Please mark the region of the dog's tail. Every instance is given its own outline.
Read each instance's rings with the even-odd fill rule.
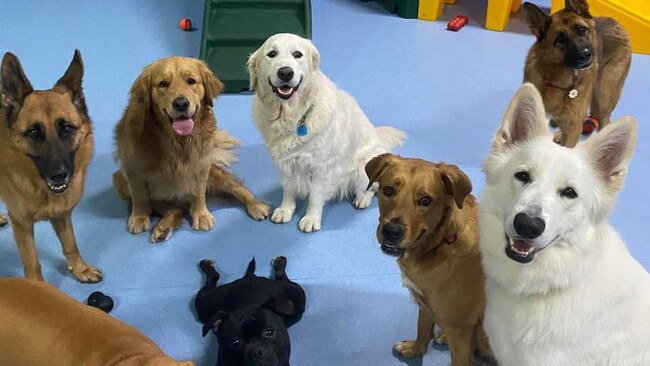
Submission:
[[[256,270],[256,264],[254,256],[251,261],[249,263],[244,277],[249,277],[254,276],[255,268]]]
[[[385,148],[389,151],[395,147],[400,146],[407,137],[406,133],[398,129],[392,127],[384,126],[375,128],[379,137]]]
[[[215,287],[219,279],[220,275],[215,269],[213,261],[208,259],[204,259],[200,261],[199,266],[202,272],[206,274],[206,281],[203,288],[211,288]]]

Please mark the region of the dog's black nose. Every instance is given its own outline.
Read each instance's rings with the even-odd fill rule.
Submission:
[[[253,348],[248,350],[248,357],[249,357],[254,360],[258,360],[264,357],[266,350],[261,346],[257,346]]]
[[[290,81],[293,77],[294,75],[294,71],[289,67],[283,67],[279,69],[277,73],[279,78],[283,81],[286,82]]]
[[[542,219],[535,217],[531,217],[523,213],[518,213],[514,219],[514,228],[517,234],[521,236],[526,239],[533,239],[538,237],[544,232],[545,228],[545,223]]]
[[[186,97],[178,97],[173,100],[172,105],[175,110],[179,112],[183,112],[188,110],[190,102],[189,101]]]
[[[395,242],[400,241],[404,236],[404,230],[401,224],[396,223],[392,222],[388,222],[383,226],[382,230],[382,234],[384,238],[390,241]]]
[[[48,179],[52,182],[56,184],[58,184],[65,183],[68,179],[70,175],[68,172],[59,172],[59,173],[49,176]]]
[[[578,55],[578,63],[581,65],[586,65],[590,63],[592,59],[593,52],[591,47],[587,46],[579,50]]]

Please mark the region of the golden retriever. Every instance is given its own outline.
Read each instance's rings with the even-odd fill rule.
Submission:
[[[438,324],[444,332],[447,341],[450,349],[452,366],[470,365],[474,350],[478,349],[479,355],[492,362],[492,354],[482,327],[485,301],[484,279],[479,248],[478,221],[478,204],[471,194],[472,186],[468,177],[456,166],[442,163],[436,164],[424,160],[403,158],[390,154],[384,154],[372,159],[365,167],[371,185],[375,182],[379,183],[378,197],[380,214],[377,237],[385,253],[399,256],[398,262],[404,283],[419,306],[417,339],[397,343],[394,347],[395,352],[406,358],[422,356],[426,352],[429,341],[434,337],[434,324]]]
[[[113,176],[113,184],[120,197],[130,205],[132,210],[128,222],[128,230],[135,234],[150,230],[150,216],[153,211],[162,216],[153,229],[150,238],[152,242],[161,242],[169,239],[175,229],[182,224],[183,210],[189,209],[193,229],[207,231],[214,227],[214,219],[206,205],[206,195],[211,196],[222,194],[233,196],[244,204],[252,219],[263,220],[269,215],[269,206],[255,198],[238,179],[225,169],[236,159],[229,150],[237,146],[238,142],[224,131],[217,129],[212,100],[222,91],[223,84],[201,60],[182,57],[169,57],[157,61],[145,67],[132,86],[128,105],[116,129],[115,137],[117,149],[116,156],[120,168]]]
[[[9,52],[4,55],[1,68],[0,107],[0,194],[6,204],[23,265],[25,277],[34,279],[43,280],[34,240],[34,223],[49,219],[59,239],[71,273],[81,282],[95,283],[103,279],[100,270],[86,263],[79,253],[73,228],[71,213],[83,195],[87,168],[92,156],[94,147],[92,124],[88,114],[82,87],[84,68],[80,53],[77,49],[68,69],[51,90],[34,90],[24,73],[18,58]],[[8,222],[0,216],[0,227]]]

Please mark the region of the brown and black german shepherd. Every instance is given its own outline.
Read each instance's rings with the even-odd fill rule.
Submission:
[[[591,17],[586,0],[566,0],[566,8],[549,16],[532,3],[524,3],[524,11],[531,31],[538,39],[529,51],[524,72],[524,81],[533,83],[541,93],[547,113],[551,115],[551,126],[560,128],[560,132],[556,136],[556,141],[567,147],[575,147],[583,130],[583,122],[588,113],[599,121],[599,129],[609,124],[611,114],[620,97],[622,88],[630,67],[631,59],[631,51],[628,37],[623,27],[614,20],[606,17]]]
[[[77,49],[66,72],[50,90],[34,90],[26,76],[17,57],[9,52],[4,55],[1,66],[0,80],[0,195],[6,204],[14,235],[24,267],[25,277],[43,280],[34,242],[34,225],[36,221],[47,220],[51,222],[60,241],[70,271],[81,282],[94,283],[102,280],[101,272],[84,261],[79,253],[71,220],[71,212],[80,200],[83,194],[86,171],[93,152],[93,133],[82,89],[83,65],[80,53]]]

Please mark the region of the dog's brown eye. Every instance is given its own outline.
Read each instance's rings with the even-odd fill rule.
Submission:
[[[159,82],[158,86],[161,88],[167,88],[169,86],[169,82],[168,82],[164,80],[163,80]]]
[[[45,136],[44,132],[40,126],[36,124],[37,125],[33,125],[24,132],[23,135],[34,140],[44,140]]]
[[[230,346],[234,348],[238,347],[241,344],[241,340],[239,339],[235,339],[230,342]]]
[[[566,35],[563,33],[559,33],[561,34],[558,34],[554,42],[555,45],[564,45],[566,42]]]
[[[531,179],[529,173],[525,171],[522,171],[515,173],[515,175],[514,175],[516,179],[525,184],[530,182]]]
[[[431,203],[432,202],[431,197],[427,196],[423,196],[425,197],[420,198],[419,202],[418,200],[419,205],[424,206],[429,206]]]
[[[269,338],[271,338],[275,336],[275,330],[272,328],[266,328],[263,333],[264,337]]]
[[[388,197],[390,197],[394,195],[395,191],[395,189],[391,186],[387,186],[383,188],[383,194]]]
[[[193,85],[197,83],[197,81],[193,78],[188,78],[187,82],[189,85]]]
[[[567,187],[561,190],[560,191],[560,195],[563,197],[571,199],[577,198],[578,196],[577,192],[571,187]]]
[[[299,59],[300,58],[304,55],[299,51],[295,51],[293,54],[294,57]]]
[[[269,51],[271,52],[267,53],[267,57],[272,58],[276,57],[277,56],[277,52],[275,51]]]
[[[576,34],[580,36],[584,36],[587,33],[588,29],[586,27],[582,26],[576,26],[575,31]]]

